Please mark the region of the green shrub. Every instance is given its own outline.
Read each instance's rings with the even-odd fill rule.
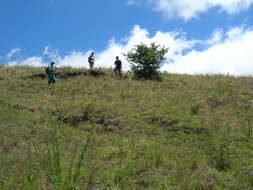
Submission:
[[[150,46],[150,47],[144,44],[137,45],[137,46],[125,55],[127,58],[131,65],[131,69],[134,74],[135,77],[139,79],[158,79],[159,77],[158,70],[163,62],[166,60],[164,56],[168,51],[168,49],[159,45],[154,44],[153,42]]]

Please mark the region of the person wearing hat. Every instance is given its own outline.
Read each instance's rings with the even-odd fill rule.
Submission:
[[[54,84],[56,80],[56,70],[54,66],[55,64],[56,63],[52,61],[48,67],[46,69],[46,73],[48,76],[48,82],[49,86],[51,83]]]

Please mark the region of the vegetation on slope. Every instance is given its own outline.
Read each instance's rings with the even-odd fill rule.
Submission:
[[[59,77],[55,85],[49,87],[42,73],[44,68],[8,67],[0,67],[0,189],[6,190],[21,189],[27,190],[54,189],[58,190],[81,189],[142,190],[140,189],[203,190],[215,189],[220,190],[248,190],[253,189],[253,132],[252,124],[253,108],[253,79],[249,77],[236,77],[217,75],[213,76],[205,75],[194,76],[170,74],[162,74],[162,81],[133,80],[129,73],[122,81],[115,76],[111,70],[101,70],[90,73],[86,70],[76,70],[68,68],[60,69]]]

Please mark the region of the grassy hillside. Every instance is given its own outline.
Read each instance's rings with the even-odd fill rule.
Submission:
[[[118,79],[111,70],[100,70],[90,73],[86,70],[60,69],[56,85],[49,87],[43,74],[44,68],[0,67],[0,190],[51,190],[68,190],[72,189],[89,190],[147,190],[249,190],[253,188],[253,78],[247,77],[236,78],[229,76],[195,76],[162,74],[163,81],[135,81],[129,73],[123,80]]]

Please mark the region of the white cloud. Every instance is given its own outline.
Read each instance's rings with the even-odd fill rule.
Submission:
[[[108,46],[104,51],[100,52],[95,52],[95,67],[100,68],[98,67],[107,68],[113,68],[114,66],[115,57],[119,56],[122,61],[123,65],[123,70],[125,71],[130,70],[130,65],[127,61],[124,55],[138,44],[142,43],[149,44],[155,42],[162,45],[170,48],[170,52],[166,55],[169,59],[174,60],[181,55],[184,50],[190,48],[194,45],[195,41],[186,40],[186,38],[184,34],[180,32],[163,32],[159,31],[152,37],[149,36],[149,32],[145,29],[143,29],[138,26],[134,26],[133,30],[131,31],[129,36],[117,42],[115,39],[110,40]],[[91,51],[85,52],[72,52],[68,55],[62,58],[57,56],[58,60],[57,66],[69,66],[77,68],[82,67],[89,68],[88,61],[88,57]],[[51,57],[55,57],[55,52],[46,51],[46,55],[51,55]]]
[[[32,57],[30,57],[24,60],[18,60],[12,61],[7,63],[8,66],[29,66],[38,67],[42,67],[46,65],[46,63],[44,63],[42,57],[34,56]]]
[[[214,31],[211,38],[209,39],[205,42],[203,43],[206,43],[208,45],[213,45],[218,43],[222,41],[223,37],[224,33],[223,35],[223,30],[219,29],[218,29],[214,30]]]
[[[242,75],[253,75],[253,55],[252,51],[253,47],[253,29],[233,28],[226,33],[225,37],[222,42],[215,43],[207,49],[201,51],[197,51],[193,50],[182,56],[176,61],[171,64],[167,64],[162,67],[162,70],[165,71],[176,73],[201,74],[219,74]]]
[[[187,40],[184,33],[180,32],[163,32],[159,31],[152,37],[150,37],[149,32],[141,27],[136,25],[130,33],[128,37],[124,38],[117,42],[115,39],[110,40],[108,46],[105,51],[99,52],[95,52],[95,56],[96,60],[95,63],[95,67],[111,68],[114,67],[115,56],[119,56],[123,63],[123,69],[126,71],[130,69],[130,65],[127,61],[123,54],[125,54],[137,45],[141,43],[150,44],[154,42],[163,46],[170,48],[170,52],[165,56],[171,60],[175,60],[180,57],[184,50],[189,49],[197,42],[195,41]],[[41,57],[35,57],[29,58],[25,60],[14,61],[11,65],[31,65],[34,63],[35,66],[43,65],[47,64],[42,61],[47,58],[48,62],[55,61],[58,67],[65,66],[69,66],[77,68],[82,67],[88,68],[88,56],[91,51],[83,52],[72,52],[68,55],[61,57],[56,49],[49,46],[45,47]]]
[[[127,3],[128,6],[139,5],[140,4],[140,0],[128,0]]]
[[[154,42],[163,46],[170,48],[168,53],[166,54],[167,62],[162,66],[161,71],[165,71],[175,73],[202,74],[208,73],[217,74],[246,75],[253,75],[253,55],[252,51],[253,47],[253,29],[246,29],[243,27],[236,27],[226,31],[219,29],[214,30],[210,38],[204,41],[199,39],[193,40],[188,39],[185,33],[179,31],[167,32],[158,31],[154,36],[150,36],[148,31],[138,26],[135,26],[129,36],[118,41],[114,39],[110,40],[106,49],[100,52],[95,52],[95,67],[112,68],[114,65],[115,57],[119,56],[123,63],[124,72],[130,69],[130,65],[127,61],[123,54],[128,52],[138,44],[143,43],[148,45]],[[45,49],[41,56],[35,56],[23,60],[14,61],[8,64],[10,65],[46,66],[50,61],[45,61],[45,56],[51,57],[56,62],[58,67],[64,66],[68,66],[77,68],[82,67],[88,68],[88,57],[90,51],[85,52],[75,51],[63,57],[59,55],[58,51],[52,48],[45,48]],[[201,46],[203,50],[196,50],[195,45]]]
[[[88,53],[78,52],[71,52],[70,55],[67,55],[62,59],[61,60],[57,66],[64,67],[68,66],[76,68],[87,68],[89,67],[88,63],[87,59],[88,60],[89,53],[87,52]]]
[[[163,32],[159,31],[152,37],[149,36],[149,32],[145,29],[140,28],[139,26],[135,26],[128,37],[124,39],[119,42],[114,41],[116,40],[111,40],[107,49],[104,51],[98,54],[97,59],[97,66],[102,67],[114,67],[114,61],[116,56],[120,56],[123,63],[123,68],[125,71],[130,69],[130,65],[127,61],[123,54],[125,54],[133,48],[138,44],[143,43],[148,45],[154,42],[163,46],[170,48],[170,52],[165,56],[171,60],[174,60],[183,53],[184,50],[189,49],[196,43],[195,41],[187,40],[183,32]]]
[[[44,46],[44,50],[42,54],[42,55],[47,57],[47,59],[48,57],[50,61],[60,62],[61,60],[61,56],[59,54],[58,50],[55,48],[50,47],[52,46],[46,46],[45,48]]]
[[[22,51],[21,50],[20,48],[15,48],[11,50],[9,50],[11,51],[7,53],[5,57],[8,59],[9,59],[18,53]]]
[[[219,7],[220,11],[224,11],[228,13],[229,14],[234,14],[247,9],[252,5],[253,1],[253,0],[144,0],[153,6],[152,7],[153,9],[157,11],[162,12],[164,16],[168,18],[179,17],[185,19],[183,20],[188,20],[197,17],[199,13],[205,12],[214,7]]]

